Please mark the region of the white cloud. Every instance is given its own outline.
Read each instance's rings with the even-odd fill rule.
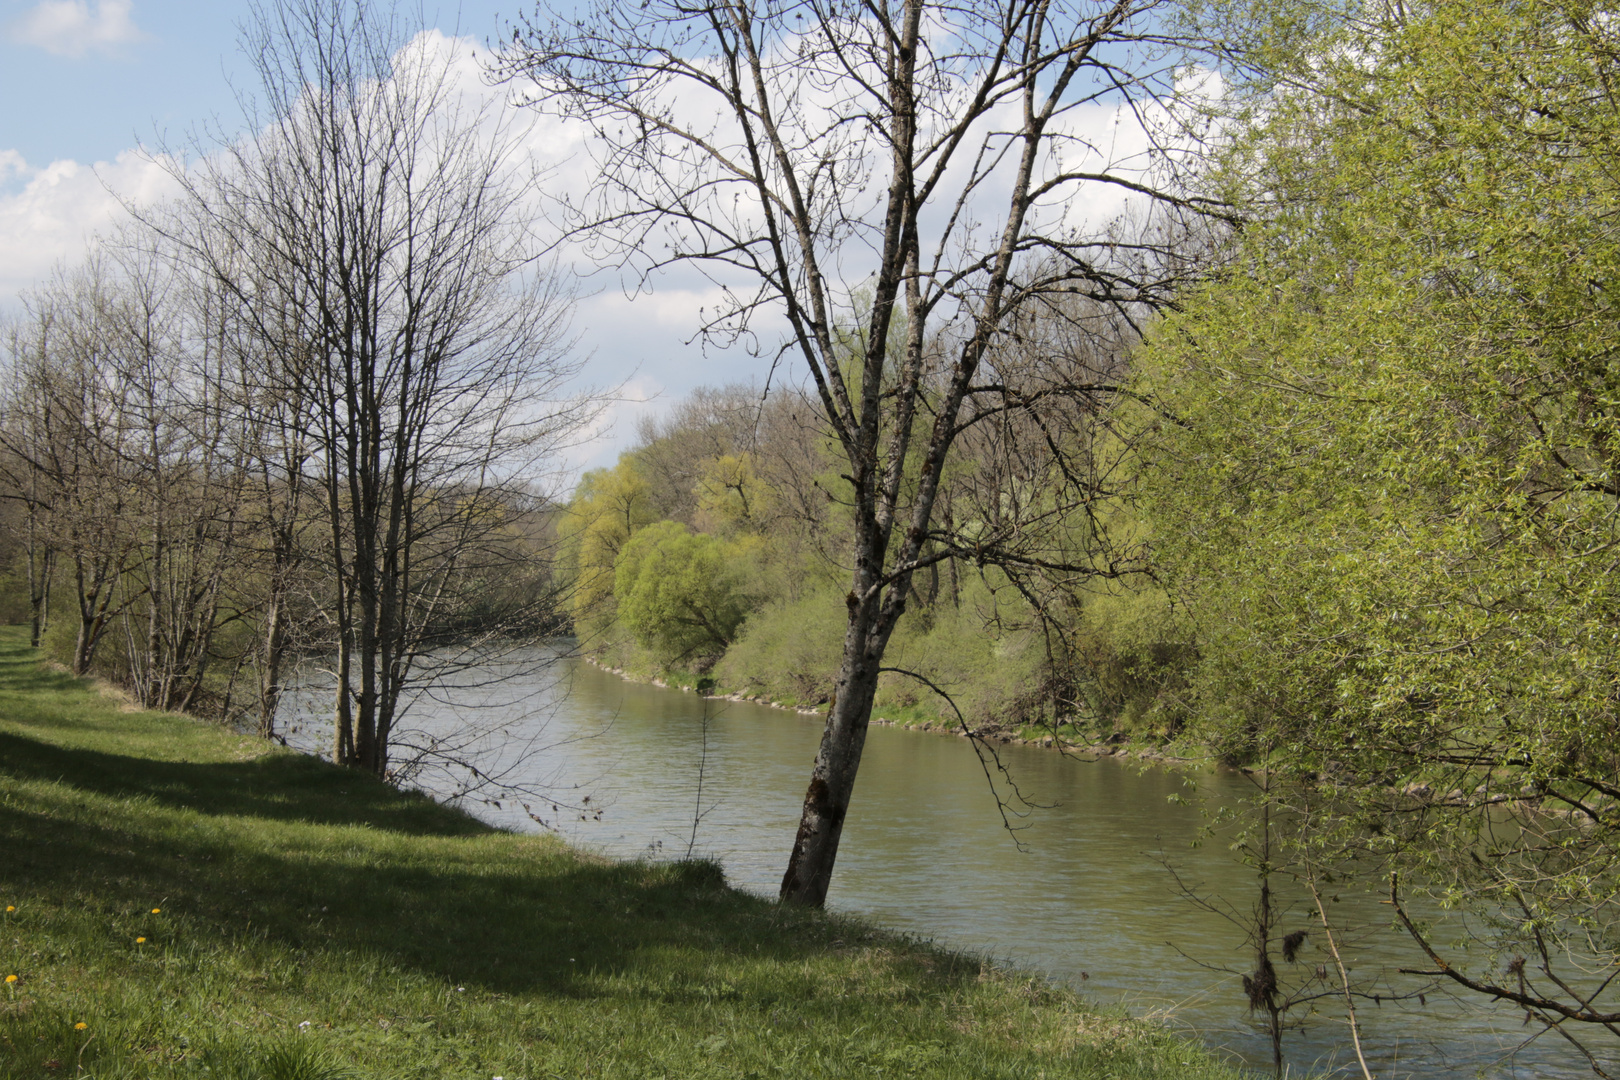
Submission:
[[[21,176],[26,175],[27,171],[26,163],[22,155],[15,150],[0,150],[0,185],[10,180],[14,174]]]
[[[563,468],[574,476],[589,469],[613,466],[620,454],[634,440],[637,420],[643,416],[656,414],[671,403],[671,394],[655,379],[637,376],[613,390],[611,397],[604,408],[578,437],[575,443],[564,455]]]
[[[615,394],[615,399],[566,460],[574,468],[611,464],[618,451],[633,440],[636,417],[664,411],[695,386],[765,378],[784,328],[780,311],[768,308],[755,313],[753,337],[727,350],[691,341],[704,321],[726,305],[723,288],[697,267],[685,264],[665,268],[646,283],[607,252],[570,240],[550,250],[560,268],[585,274],[573,322],[582,353],[591,357],[583,381]],[[12,308],[18,291],[45,281],[55,264],[81,259],[92,235],[109,232],[124,215],[118,196],[144,204],[174,192],[173,176],[134,149],[93,168],[69,160],[31,169],[15,151],[0,149],[0,308]],[[480,137],[511,140],[513,172],[523,179],[541,237],[560,226],[559,202],[585,202],[599,183],[591,140],[584,126],[544,110],[499,108],[479,113],[481,103],[508,102],[525,87],[487,85],[469,42],[429,30],[408,45],[402,63],[415,55],[450,60],[449,91],[461,97],[464,121],[479,117]],[[1141,169],[1147,140],[1131,112],[1106,105],[1072,110],[1059,120],[1063,138],[1055,143],[1044,170],[1119,168],[1129,174]],[[1054,199],[1036,210],[1045,225],[1097,229],[1130,207],[1126,191],[1094,184],[1074,197]],[[82,43],[96,20],[120,19],[133,33],[129,3],[116,0],[46,0],[29,17],[37,24],[56,11],[64,24],[75,21]],[[972,247],[984,230],[996,230],[1003,187],[991,182],[979,190],[983,219],[957,223],[948,258]],[[870,250],[860,235],[833,258],[838,272],[856,289],[870,271]],[[950,206],[941,206],[924,215],[927,228],[943,232]],[[793,380],[798,366],[790,355],[774,378]],[[682,100],[680,107],[700,117],[707,103]],[[1017,118],[989,117],[986,131]],[[968,163],[959,163],[952,175],[959,180]],[[739,206],[739,220],[751,212]]]
[[[133,0],[96,0],[93,5],[87,0],[43,0],[8,27],[9,38],[20,43],[36,46],[56,55],[79,59],[89,53],[114,53],[120,47],[142,41],[147,35],[136,26],[132,17]]]
[[[93,234],[108,232],[127,216],[119,197],[147,206],[173,192],[173,180],[163,166],[136,150],[124,151],[112,162],[89,167],[68,159],[37,169],[30,168],[15,150],[0,151],[0,180],[13,180],[0,188],[0,307],[10,307],[18,293],[44,282],[55,265],[82,257]]]

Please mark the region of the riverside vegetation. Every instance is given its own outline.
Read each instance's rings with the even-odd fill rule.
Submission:
[[[1220,130],[1192,187],[1243,224],[1188,235],[1186,252],[1204,271],[1148,319],[1080,302],[1007,330],[996,370],[1021,403],[1064,401],[1056,412],[1007,410],[954,446],[889,649],[874,711],[892,717],[920,707],[971,727],[1048,728],[1081,742],[1104,737],[1188,738],[1264,777],[1246,850],[1262,882],[1283,873],[1311,886],[1372,888],[1386,900],[1419,968],[1456,992],[1498,1004],[1600,1076],[1619,1075],[1620,760],[1613,737],[1619,708],[1620,380],[1613,330],[1620,261],[1616,11],[1605,3],[1263,5],[1212,0],[1182,12],[1223,45],[1219,99],[1185,105]],[[687,665],[725,689],[808,703],[832,699],[850,578],[836,541],[860,495],[810,394],[713,391],[644,430],[639,446],[578,489],[563,528],[577,625],[587,646],[630,670]],[[1256,1010],[1280,1001],[1274,951],[1261,930],[1247,984]],[[1001,557],[990,538],[1039,534],[1048,546],[1039,559]],[[1435,927],[1410,916],[1415,892],[1469,915]],[[1341,968],[1336,981],[1352,1026],[1356,981]],[[1068,361],[1069,383],[1020,384],[1034,370],[1054,378]]]
[[[586,474],[558,519],[560,566],[580,647],[600,662],[629,675],[715,693],[737,693],[800,709],[825,706],[833,691],[842,644],[847,583],[839,564],[850,491],[810,401],[788,389],[734,385],[698,390],[660,419],[641,424],[637,443],[613,467]],[[1193,654],[1190,629],[1146,574],[1076,587],[1058,578],[1037,579],[942,550],[936,563],[912,583],[910,602],[889,645],[876,701],[873,715],[909,726],[931,725],[1088,744],[1121,741],[1157,746],[1176,741],[1186,725],[1186,664]],[[982,515],[988,460],[974,460],[970,441],[940,494],[945,517]],[[1105,524],[1119,535],[1095,540],[1124,547],[1143,528],[1123,503],[1108,506]]]
[[[175,714],[134,711],[70,675],[42,668],[20,629],[0,632],[0,920],[0,969],[18,977],[0,990],[0,1076],[308,1080],[325,1078],[782,1077],[1237,1077],[1203,1050],[1148,1023],[1093,1009],[1068,992],[832,914],[774,903],[729,889],[712,863],[615,863],[577,853],[551,837],[511,835],[379,780]]]
[[[841,703],[805,803],[817,872],[798,875],[798,840],[783,893],[815,904],[824,894],[869,715],[1097,739],[1190,740],[1264,776],[1249,856],[1259,874],[1380,892],[1410,936],[1417,965],[1570,1047],[1601,1076],[1619,1073],[1620,761],[1613,736],[1620,711],[1620,380],[1613,335],[1620,261],[1616,11],[1605,2],[1256,4],[1246,0],[1057,5],[1071,23],[1200,42],[1192,57],[1110,84],[1145,89],[1192,141],[1163,147],[1165,214],[1097,235],[1057,231],[991,260],[975,245],[942,245],[1033,303],[942,318],[927,274],[917,229],[897,226],[877,282],[836,280],[798,331],[812,383],[705,390],[649,426],[617,466],[588,474],[564,506],[522,482],[592,411],[555,390],[574,368],[554,321],[503,323],[513,313],[566,309],[523,303],[502,270],[526,264],[495,222],[476,263],[514,350],[454,352],[472,392],[420,398],[390,375],[415,361],[358,347],[428,313],[366,305],[413,288],[363,289],[283,207],[287,175],[323,176],[296,117],[181,202],[40,292],[11,333],[2,451],[11,606],[73,670],[108,674],[150,705],[251,714],[272,734],[286,661],[315,652],[339,655],[338,760],[403,782],[413,765],[390,756],[392,718],[455,645],[572,629],[585,650],[610,665],[799,705]],[[596,190],[625,201],[606,222],[653,221],[672,204],[637,187],[679,133],[639,91],[667,83],[603,76],[617,58],[691,65],[683,27],[701,22],[730,57],[752,50],[799,109],[804,66],[777,48],[811,23],[835,69],[857,31],[880,69],[888,45],[876,7],[715,3],[602,6],[591,22],[515,28],[495,76],[539,79],[532,100],[596,122],[617,172]],[[319,58],[333,105],[372,103],[355,72],[409,73],[364,3],[288,2],[321,33],[278,42],[280,59]],[[977,6],[974,46],[918,47],[958,23],[923,0],[897,0],[912,56],[981,61],[985,39],[1055,26],[1044,3]],[[779,252],[755,301],[696,317],[721,338],[748,334],[753,305],[794,298],[806,254]],[[747,199],[698,175],[696,188],[746,232],[785,199],[770,186],[814,154],[749,179]],[[836,252],[867,205],[858,187],[817,181],[819,215],[794,234]],[[389,456],[381,472],[340,468],[345,447],[305,436],[361,431],[371,447],[447,436],[464,454]],[[1450,935],[1405,919],[1413,891],[1467,912],[1468,953],[1439,946]],[[915,94],[863,105],[869,146],[913,127]],[[653,230],[596,238],[628,265],[663,264]],[[1259,934],[1249,1001],[1275,1013],[1277,968]],[[393,113],[351,145],[386,157],[408,144]],[[464,175],[510,209],[520,203],[483,159]],[[838,176],[868,176],[859,141],[837,135]],[[376,409],[344,417],[331,388],[359,382]],[[676,245],[669,258],[729,257],[740,248],[723,227],[718,247]],[[431,430],[388,430],[410,399],[440,420]],[[1143,259],[1099,280],[1089,245]],[[305,88],[272,62],[264,88],[273,103]],[[292,266],[259,243],[269,225],[291,231]],[[421,525],[405,547],[377,548],[389,520]],[[537,429],[510,423],[540,398],[557,405]],[[434,115],[442,83],[428,77],[412,105]],[[240,204],[273,216],[209,219],[209,209]],[[740,81],[731,99],[745,125],[759,115]],[[812,112],[794,114],[819,133],[853,130]],[[422,220],[416,236],[455,237],[454,222]],[[332,295],[351,307],[315,316],[306,298]],[[915,216],[931,197],[913,190],[893,208]],[[1060,47],[1086,57],[1098,39],[1083,32]],[[834,695],[840,669],[858,674],[858,693]],[[1013,66],[1043,95],[1039,67]],[[1357,989],[1339,969],[1347,1017]],[[928,93],[962,84],[942,69]]]

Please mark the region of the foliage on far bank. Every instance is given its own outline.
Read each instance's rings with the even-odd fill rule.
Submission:
[[[783,392],[761,404],[756,390],[737,386],[702,390],[663,422],[644,425],[638,444],[612,467],[586,474],[559,520],[575,628],[584,649],[606,663],[650,677],[688,671],[714,688],[803,707],[826,704],[832,693],[846,621],[846,575],[842,568],[846,488],[808,401]],[[1117,737],[1173,738],[1181,722],[1174,692],[1187,649],[1163,594],[1144,578],[1071,590],[1051,583],[1041,592],[994,564],[945,555],[919,573],[889,649],[876,702],[878,713],[956,724],[956,708],[973,728],[1061,731],[1065,738],[1090,742]],[[968,442],[942,497],[946,519],[974,512],[984,469]],[[1123,534],[1141,530],[1121,504],[1104,524]]]

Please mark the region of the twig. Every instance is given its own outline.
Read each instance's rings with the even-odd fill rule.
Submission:
[[[1019,851],[1028,851],[1027,847],[1016,834],[1028,825],[1014,825],[1008,814],[1021,818],[1026,817],[1035,809],[1050,809],[1052,804],[1037,803],[1025,796],[993,747],[989,746],[984,737],[967,724],[964,716],[950,695],[927,677],[912,671],[895,667],[881,667],[880,672],[891,672],[913,678],[927,686],[947,702],[955,714],[963,733],[973,746],[1004,825]],[[1003,798],[995,783],[992,766],[1011,790],[1013,800],[1025,809],[1019,810],[1007,799]]]
[[[1620,1023],[1620,1012],[1599,1012],[1589,1007],[1574,1008],[1561,1002],[1538,995],[1520,992],[1471,978],[1456,970],[1438,954],[1409,917],[1398,897],[1398,875],[1391,874],[1390,901],[1398,918],[1415,942],[1437,968],[1433,971],[1401,968],[1402,973],[1444,976],[1475,992],[1519,1005],[1525,1009],[1554,1014],[1568,1020],[1605,1025]]]
[[[697,783],[697,790],[690,836],[684,858],[688,860],[692,858],[699,826],[704,814],[702,807],[703,790],[705,781],[708,746],[708,734],[710,719],[710,699],[704,696],[701,729],[701,750]]]
[[[1365,1059],[1360,1038],[1358,1022],[1346,970],[1330,924],[1325,912],[1325,907],[1319,891],[1316,886],[1313,873],[1307,863],[1305,882],[1313,898],[1324,932],[1329,950],[1334,960],[1344,994],[1351,1036],[1360,1068],[1365,1080],[1374,1080]]]

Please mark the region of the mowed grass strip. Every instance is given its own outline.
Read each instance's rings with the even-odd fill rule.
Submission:
[[[552,838],[497,832],[454,810],[325,763],[179,716],[126,711],[79,680],[43,669],[17,629],[0,629],[0,979],[0,1077],[306,1079],[345,1077],[539,1080],[560,1077],[1235,1077],[1201,1049],[1148,1024],[1094,1011],[1073,996],[835,915],[791,909],[727,888],[713,865],[616,863],[580,854]]]

